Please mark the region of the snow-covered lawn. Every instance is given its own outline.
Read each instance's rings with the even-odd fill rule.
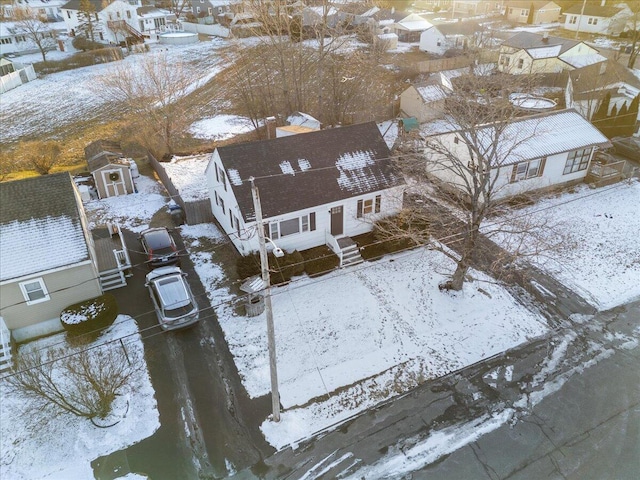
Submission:
[[[268,441],[277,447],[285,446],[413,387],[427,379],[436,377],[491,356],[547,332],[545,320],[521,306],[503,289],[479,272],[471,272],[475,279],[459,293],[440,292],[438,285],[453,268],[451,261],[441,254],[422,249],[389,257],[375,263],[367,263],[317,278],[298,277],[290,285],[272,289],[278,359],[278,371],[281,402],[285,409],[280,424],[264,423],[263,429]],[[248,393],[254,398],[270,391],[265,313],[253,318],[235,315],[227,289],[218,287],[224,276],[209,254],[193,253],[191,257],[213,304]],[[182,229],[190,250],[198,250],[191,242],[199,236],[215,237],[220,234]]]
[[[576,188],[574,193],[567,193],[540,201],[534,205],[519,211],[519,215],[545,216],[554,224],[561,224],[569,238],[569,248],[554,252],[547,252],[544,257],[534,258],[533,262],[547,271],[563,283],[579,293],[601,310],[606,310],[640,297],[640,183],[636,179],[606,187],[591,189],[585,185]],[[508,238],[502,240],[503,245],[507,245]],[[499,222],[499,218],[491,221]]]
[[[231,138],[236,135],[252,131],[254,128],[249,118],[233,115],[221,114],[214,117],[206,118],[198,121],[191,125],[189,132],[196,138],[219,140],[223,140]]]
[[[26,415],[24,399],[9,391],[5,381],[0,381],[0,478],[9,480],[56,479],[94,479],[90,463],[95,459],[134,444],[152,435],[160,426],[154,393],[144,360],[143,346],[136,323],[131,317],[120,315],[111,327],[104,332],[95,342],[82,348],[101,344],[121,337],[129,355],[144,363],[123,395],[117,402],[123,405],[122,398],[130,402],[127,414],[120,422],[109,428],[98,428],[88,420],[69,414],[53,416]],[[39,349],[65,346],[65,334],[63,333],[24,345],[24,349]],[[72,347],[63,347],[69,354]]]

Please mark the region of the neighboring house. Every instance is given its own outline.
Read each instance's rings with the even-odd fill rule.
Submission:
[[[479,46],[482,37],[481,33],[482,29],[478,23],[473,21],[445,23],[430,28],[421,33],[419,49],[428,53],[442,55],[450,49],[465,49]]]
[[[146,37],[150,38],[165,31],[168,25],[175,25],[177,20],[175,14],[167,10],[158,8],[151,6],[146,6],[144,7],[139,7],[136,11],[138,19],[138,30]]]
[[[416,118],[419,123],[423,123],[437,118],[441,118],[444,114],[444,103],[449,93],[453,91],[450,80],[440,73],[438,73],[429,78],[427,82],[420,84],[409,86],[400,96],[400,109],[403,116]]]
[[[25,65],[6,58],[0,58],[0,94],[5,93],[5,92],[37,78],[34,69],[32,65]]]
[[[276,136],[277,138],[303,133],[307,133],[321,130],[321,122],[310,115],[302,112],[296,112],[288,116],[286,121],[287,125],[278,127],[276,127]]]
[[[200,18],[211,17],[212,23],[224,23],[221,18],[228,14],[232,16],[233,12],[242,1],[243,0],[191,0],[191,11],[195,17]]]
[[[59,318],[60,312],[70,305],[102,294],[94,242],[89,232],[83,207],[73,181],[68,173],[60,173],[14,181],[0,183],[0,223],[2,230],[0,243],[0,314],[17,342],[63,330]]]
[[[503,1],[499,0],[492,1],[482,0],[452,0],[451,5],[452,16],[454,19],[456,14],[475,15],[479,15],[496,14],[501,12],[503,8]]]
[[[558,111],[515,119],[501,134],[496,146],[486,145],[487,151],[493,147],[508,152],[500,159],[501,163],[492,167],[492,181],[495,181],[492,193],[494,199],[503,199],[514,195],[566,185],[578,183],[584,180],[588,172],[594,153],[598,148],[611,146],[607,138],[596,128],[572,108]],[[442,182],[451,190],[466,195],[464,174],[468,176],[469,172],[461,173],[461,168],[446,168],[446,159],[438,157],[428,146],[425,150],[427,173]],[[444,132],[436,132],[426,136],[425,141],[441,143],[449,151],[454,153],[471,172],[474,167],[474,161],[465,142],[465,138],[468,133],[463,130],[448,130]],[[475,132],[475,138],[483,138],[482,129],[487,129],[487,142],[495,142],[495,134],[490,131],[496,127],[490,124]]]
[[[352,242],[349,237],[371,231],[376,219],[398,213],[402,206],[403,178],[392,163],[389,150],[375,122],[366,123],[262,141],[218,147],[212,155],[206,173],[211,199],[211,208],[218,222],[240,253],[245,255],[258,250],[254,205],[249,178],[254,177],[260,196],[266,234],[285,251],[302,250],[326,244],[342,259],[343,246]]]
[[[398,36],[398,40],[402,42],[420,42],[420,34],[433,26],[431,23],[418,14],[410,14],[390,26],[390,33],[394,33]]]
[[[558,22],[560,18],[561,11],[561,7],[552,1],[542,0],[540,1],[522,0],[510,1],[506,3],[505,14],[507,20],[511,22],[537,25]]]
[[[49,22],[62,22],[62,16],[61,7],[67,0],[12,0],[12,2],[2,6],[2,9],[6,17],[10,17],[13,15],[14,9],[28,9],[37,12],[42,15],[45,15]]]
[[[565,94],[565,102],[567,107],[574,108],[586,118],[590,120],[606,94],[610,94],[609,114],[615,105],[617,112],[626,103],[628,107],[630,103],[640,92],[640,79],[627,68],[612,59],[601,63],[574,70],[569,72]],[[637,120],[640,121],[640,112]]]
[[[137,14],[137,8],[141,7],[141,0],[129,0],[131,1],[116,0],[109,3],[102,0],[88,0],[95,9],[93,14],[95,23],[95,41],[108,44],[118,44],[127,40],[131,43],[144,41],[144,35],[138,30],[140,26]],[[81,4],[83,0],[71,0],[62,6],[62,14],[69,36],[75,36],[80,33],[84,21]]]
[[[606,60],[596,49],[583,42],[560,37],[553,37],[546,34],[541,35],[529,32],[521,32],[505,40],[501,46],[498,63],[498,70],[505,73],[516,74],[530,74],[555,73],[567,70],[571,70],[602,62]]]
[[[301,8],[302,24],[303,27],[307,27],[316,28],[320,25],[324,24],[328,27],[333,28],[337,25],[339,18],[339,11],[334,7],[328,5],[326,6],[310,6]]]
[[[85,155],[89,170],[94,180],[95,187],[100,199],[116,196],[120,196],[130,194],[136,191],[133,176],[137,169],[132,167],[136,163],[132,160],[124,157],[120,146],[117,142],[113,142],[105,140],[98,140],[88,145],[85,149]]]
[[[21,28],[19,22],[7,21],[0,21],[0,55],[3,56],[11,54],[22,54],[39,52],[39,49],[35,42],[31,39],[30,35]],[[43,44],[45,50],[52,50],[56,48],[56,40],[57,34],[56,29],[52,28],[47,32],[43,32],[46,38]],[[43,24],[48,27],[50,24]]]
[[[584,33],[592,33],[613,35],[617,35],[626,30],[626,25],[632,13],[628,6],[623,3],[617,3],[614,5],[606,5],[604,0],[600,5],[595,4],[591,2],[586,2],[583,6],[582,2],[574,4],[564,12],[565,18],[563,28],[570,31],[578,31]]]

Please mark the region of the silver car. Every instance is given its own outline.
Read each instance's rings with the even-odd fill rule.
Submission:
[[[185,279],[186,275],[179,267],[171,266],[165,266],[151,271],[146,277],[146,283],[161,327],[165,330],[170,330],[187,327],[198,322],[199,318],[199,310],[189,286]]]

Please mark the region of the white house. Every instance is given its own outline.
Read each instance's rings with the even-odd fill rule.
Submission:
[[[614,35],[618,35],[625,30],[626,24],[633,13],[625,3],[609,2],[613,5],[606,5],[604,0],[599,5],[589,2],[584,5],[584,11],[582,3],[577,3],[568,8],[564,13],[565,17],[563,28],[570,31],[578,31],[584,33],[592,33]]]
[[[61,8],[64,3],[66,3],[66,0],[12,0],[12,3],[3,4],[1,8],[7,18],[13,16],[14,9],[28,9],[46,17],[49,22],[62,22],[62,15]]]
[[[166,30],[168,26],[175,25],[177,20],[175,14],[167,10],[149,6],[140,7],[136,10],[138,21],[138,26],[137,30],[142,33],[145,37],[153,38],[160,33]]]
[[[431,54],[442,55],[447,51],[451,49],[465,49],[478,46],[482,37],[480,25],[473,21],[445,23],[430,28],[421,33],[420,40],[419,49]]]
[[[431,23],[421,16],[417,14],[411,14],[395,23],[390,26],[391,30],[389,33],[394,33],[398,36],[398,40],[402,42],[420,42],[420,34],[433,26]]]
[[[606,57],[600,55],[596,49],[583,42],[560,37],[550,36],[546,33],[542,35],[529,32],[520,32],[506,40],[501,45],[498,63],[498,70],[505,73],[514,74],[528,74],[555,73],[567,70],[571,70],[605,61]]]
[[[138,29],[140,27],[136,9],[141,7],[141,0],[133,0],[127,1],[115,0],[110,3],[99,0],[87,0],[95,7],[94,18],[96,23],[95,32],[95,41],[108,44],[110,43],[117,44],[124,41],[126,37],[131,37],[139,41],[143,41],[144,37]],[[78,34],[83,21],[81,10],[81,0],[71,0],[62,6],[62,15],[69,35],[74,36]]]
[[[342,254],[341,239],[372,231],[374,220],[400,212],[402,205],[403,178],[391,162],[389,150],[375,122],[366,123],[262,141],[218,147],[212,155],[206,171],[212,211],[217,221],[241,254],[245,255],[258,250],[257,228],[250,180],[252,176],[259,191],[265,228],[268,236],[281,248],[287,251],[302,250],[326,244],[338,255]]]
[[[22,28],[19,22],[9,21],[2,21],[0,24],[0,55],[16,54],[18,55],[22,54],[39,52],[39,48],[33,40],[29,33]],[[56,48],[56,41],[57,31],[52,27],[56,24],[41,23],[42,29],[38,31],[41,32],[42,44],[45,50],[51,50]]]
[[[587,174],[594,153],[598,148],[611,146],[607,138],[596,128],[573,108],[516,119],[497,135],[493,123],[476,130],[476,138],[486,138],[487,145],[480,145],[476,142],[468,142],[489,152],[496,148],[503,153],[493,158],[500,163],[492,165],[493,199],[500,199],[524,193],[583,181]],[[462,130],[448,129],[426,135],[425,157],[427,173],[454,191],[466,194],[465,182],[470,181],[471,174],[477,166],[469,151],[466,138],[471,134]],[[429,143],[441,145],[461,159],[463,168],[446,168],[452,163],[429,147]],[[482,133],[486,128],[486,136]]]

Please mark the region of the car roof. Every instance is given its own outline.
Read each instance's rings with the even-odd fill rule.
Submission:
[[[159,248],[167,246],[171,243],[171,238],[167,229],[163,228],[153,228],[141,232],[141,236],[143,236],[147,245],[151,248]]]
[[[182,270],[178,267],[174,266],[166,266],[164,267],[156,268],[147,274],[146,277],[147,282],[157,279],[157,278],[172,275],[181,275],[183,274]]]

